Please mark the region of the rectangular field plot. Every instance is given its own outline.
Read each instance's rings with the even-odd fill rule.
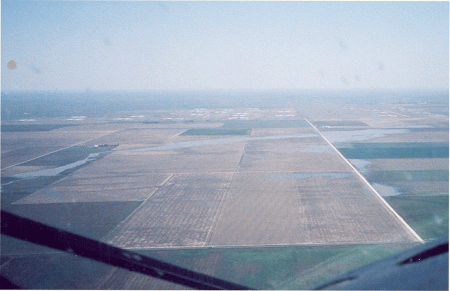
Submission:
[[[300,214],[304,220],[306,239],[312,243],[320,243],[393,242],[412,241],[416,240],[404,224],[400,222],[379,198],[363,184],[356,176],[339,179],[329,178],[325,176],[295,180],[300,206]]]
[[[380,200],[354,175],[328,175],[322,172],[322,176],[313,173],[308,177],[303,175],[282,179],[268,175],[252,173],[236,173],[222,207],[207,246],[269,245],[333,244],[350,243],[365,243],[415,241],[416,239],[409,231]]]
[[[288,172],[323,172],[350,171],[349,166],[336,153],[312,152],[282,152],[274,150],[274,152],[268,151],[246,151],[239,169],[240,172],[263,171]],[[318,151],[320,149],[326,150],[325,148],[317,147]],[[324,146],[328,148],[327,145]]]
[[[242,246],[265,245],[279,245],[294,244],[302,241],[301,236],[297,229],[302,222],[298,209],[299,205],[295,198],[296,189],[294,187],[292,181],[286,180],[269,180],[265,179],[265,174],[257,173],[236,173],[232,183],[223,203],[221,209],[210,238],[207,243],[207,246]]]
[[[132,129],[123,130],[119,131],[107,136],[92,141],[92,144],[118,144],[123,147],[131,144],[148,145],[159,144],[168,141],[172,137],[182,133],[185,129],[163,129],[141,128],[135,128],[137,129],[130,128]]]
[[[149,248],[182,247],[204,246],[209,232],[213,224],[220,203],[232,178],[232,174],[205,174],[175,174],[147,200],[142,204],[140,208],[121,225],[109,235],[105,241],[119,247],[144,249]]]
[[[102,178],[94,175],[90,178],[81,178],[77,172],[51,185],[21,199],[13,204],[34,204],[57,203],[84,202],[128,201],[143,201],[155,192],[157,187],[168,178],[171,174],[148,174],[129,177],[119,176],[116,177],[112,176]],[[80,171],[84,170],[83,167]]]
[[[109,163],[108,167],[115,167],[115,165],[120,164],[121,168],[115,170],[120,171],[142,173],[144,172],[149,173],[205,172],[209,171],[218,172],[233,172],[237,167],[245,146],[244,142],[238,142],[222,145],[182,147],[169,150],[152,151],[118,152],[108,156],[108,160],[102,158],[103,163]]]

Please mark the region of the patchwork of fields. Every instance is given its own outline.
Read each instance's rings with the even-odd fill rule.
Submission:
[[[2,137],[2,208],[26,217],[121,247],[160,257],[186,267],[258,288],[312,287],[341,272],[419,243],[448,234],[448,130],[442,120],[421,119],[420,122],[434,127],[429,130],[397,126],[409,124],[407,118],[369,118],[352,111],[345,120],[325,118],[327,110],[322,109],[311,122],[297,115],[293,119],[241,120],[166,124],[125,122],[71,126],[6,127]],[[176,288],[178,286],[119,270],[105,268],[98,272],[103,279],[83,287],[110,288]],[[42,260],[50,260],[48,249],[35,247],[8,238],[2,241],[2,259],[16,263],[17,255],[38,254]],[[267,268],[277,268],[276,261],[286,270],[299,263],[291,260],[309,258],[303,269],[295,268],[296,272],[314,278],[301,285],[292,270],[285,281],[268,281]],[[24,179],[26,173],[49,170],[85,159],[91,154],[98,154],[95,159],[55,175],[45,175]],[[248,260],[231,262],[227,257],[237,253]],[[352,255],[346,248],[360,248]],[[2,271],[8,272],[8,265],[2,265]],[[325,267],[324,260],[332,263]]]
[[[104,144],[117,144],[119,148],[109,150],[103,157],[78,169],[56,182],[13,202],[11,208],[21,205],[34,205],[35,209],[43,205],[67,203],[120,202],[138,201],[143,203],[131,215],[109,232],[103,240],[119,247],[137,249],[195,247],[302,245],[419,241],[418,237],[382,200],[374,191],[365,184],[341,156],[304,120],[293,121],[235,121],[226,123],[225,129],[219,128],[179,130],[175,137],[173,128],[168,128],[166,135],[162,129],[157,130],[156,140],[152,140],[153,132],[152,125],[134,131],[122,130],[100,138]],[[98,148],[71,148],[47,155],[42,165],[55,166],[70,162]],[[257,136],[233,140],[236,131]],[[21,164],[35,166],[39,164],[38,159]],[[208,139],[210,135],[223,137],[210,143]],[[365,144],[382,151],[386,149],[375,144]],[[138,145],[126,146],[134,143],[133,134],[137,135]],[[361,154],[361,145],[354,148]],[[283,133],[277,135],[277,129]],[[439,144],[439,151],[444,146]]]

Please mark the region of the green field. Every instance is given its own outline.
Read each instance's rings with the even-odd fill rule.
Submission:
[[[400,182],[427,181],[449,181],[449,170],[407,170],[401,171],[387,170],[385,171],[372,171],[368,172],[367,177],[368,181],[371,182],[385,183],[386,182]]]
[[[309,289],[326,282],[346,272],[396,253],[413,247],[418,244],[404,244],[355,245],[337,246],[290,246],[268,247],[220,248],[174,250],[138,251],[145,255],[156,258],[187,268],[204,272],[214,270],[214,276],[257,289]],[[202,269],[198,262],[212,263],[208,269]]]
[[[385,199],[395,210],[418,234],[422,239],[429,240],[449,235],[449,195],[429,196],[399,196],[395,196],[385,197]]]
[[[181,136],[202,135],[209,135],[207,136],[214,135],[248,135],[251,133],[251,129],[233,129],[213,128],[193,128],[195,129],[190,129],[180,134]]]
[[[350,147],[339,147],[338,150],[348,159],[385,159],[427,158],[449,158],[449,147],[448,143],[355,143],[350,145]]]

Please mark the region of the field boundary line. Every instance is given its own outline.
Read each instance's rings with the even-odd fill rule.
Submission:
[[[232,184],[236,173],[232,173],[230,182],[229,183],[223,195],[218,207],[217,211],[215,215],[211,226],[209,230],[206,238],[203,244],[203,247],[207,247],[211,238],[213,231],[215,228],[221,212],[222,212],[223,206],[223,205],[225,202],[227,196],[231,188],[231,184]]]
[[[174,173],[168,173],[168,178],[165,178],[164,183],[158,183],[160,184],[153,187],[154,188],[152,192],[148,196],[146,199],[142,200],[142,203],[135,209],[123,220],[118,224],[103,237],[99,240],[106,243],[109,238],[113,232],[130,219],[139,209],[143,207],[143,206],[158,190],[164,186],[164,184],[168,182],[174,175]]]
[[[104,137],[122,130],[115,130],[117,131],[110,132],[104,135],[103,135],[86,140],[70,145],[70,146],[59,149],[33,158],[28,160],[11,165],[4,168],[1,168],[1,170],[3,170],[16,166],[23,164],[48,155],[54,153],[70,148],[71,148],[80,144],[84,143],[100,138]]]
[[[238,164],[236,169],[235,172],[239,172],[241,166],[246,150],[246,149],[248,145],[248,143],[245,144],[245,145],[242,153]]]
[[[372,186],[364,177],[339,151],[313,124],[308,120],[304,118],[305,121],[309,123],[326,142],[336,151],[339,155],[353,170],[357,175],[369,188],[376,196],[394,215],[419,242],[424,243],[424,241],[404,220],[386,201]]]

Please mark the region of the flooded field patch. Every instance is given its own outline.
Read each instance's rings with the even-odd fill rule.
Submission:
[[[189,129],[181,134],[181,136],[198,135],[204,135],[208,136],[213,135],[248,135],[251,133],[251,129],[233,129],[213,128],[192,128],[194,129]]]
[[[242,129],[265,128],[282,128],[309,127],[309,125],[303,118],[298,120],[235,120],[227,121],[223,124],[222,128],[231,129]]]

